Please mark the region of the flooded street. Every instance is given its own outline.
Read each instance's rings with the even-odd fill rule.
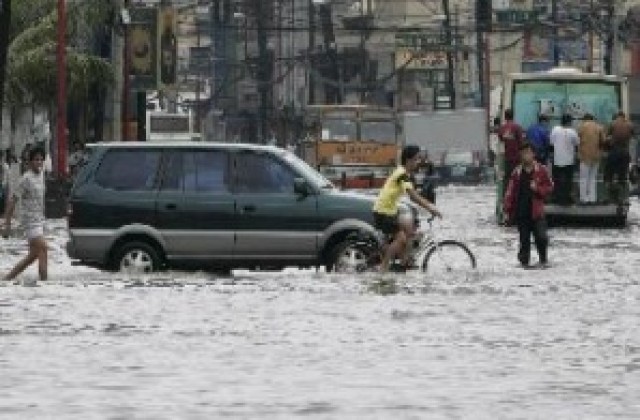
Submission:
[[[453,187],[438,190],[438,206],[446,213],[439,235],[464,240],[478,258],[479,278],[473,281],[447,281],[414,273],[392,277],[331,275],[313,270],[288,270],[284,272],[236,272],[228,279],[209,273],[170,272],[135,279],[70,264],[63,249],[66,238],[63,221],[53,221],[49,235],[51,250],[50,281],[33,287],[0,283],[0,418],[138,419],[293,418],[384,419],[391,418],[556,419],[640,418],[640,365],[640,204],[632,197],[629,226],[624,229],[551,229],[550,269],[523,271],[516,262],[517,232],[493,223],[493,189]],[[2,241],[0,269],[4,274],[25,251],[22,238]],[[22,278],[35,279],[37,271],[32,266]]]

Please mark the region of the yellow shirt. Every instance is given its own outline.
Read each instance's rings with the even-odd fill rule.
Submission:
[[[399,166],[387,179],[381,190],[373,207],[373,211],[381,214],[393,216],[397,214],[398,208],[398,203],[402,195],[408,190],[414,188],[409,177],[406,170],[403,166]]]

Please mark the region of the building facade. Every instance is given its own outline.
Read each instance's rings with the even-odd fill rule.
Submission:
[[[640,0],[591,1],[569,0],[493,0],[493,24],[490,32],[478,35],[474,0],[405,0],[393,1],[371,0],[271,0],[258,2],[247,0],[210,0],[199,2],[196,30],[179,40],[179,65],[187,73],[185,85],[197,85],[201,93],[182,94],[198,104],[202,129],[210,140],[275,141],[284,145],[295,141],[304,131],[305,107],[310,104],[367,104],[389,107],[399,110],[414,109],[426,110],[481,105],[481,90],[499,90],[506,75],[515,72],[543,70],[559,65],[573,66],[588,71],[631,75],[640,71],[640,49],[628,24],[623,25],[634,5],[638,5]]]

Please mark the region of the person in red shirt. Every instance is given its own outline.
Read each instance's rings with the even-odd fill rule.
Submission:
[[[547,258],[548,238],[544,209],[544,201],[551,193],[553,189],[553,183],[546,168],[535,160],[535,156],[532,146],[528,143],[524,142],[520,147],[521,164],[514,169],[510,177],[504,199],[504,212],[509,222],[517,224],[520,244],[518,258],[523,267],[529,267],[531,240],[532,234],[538,252],[540,265],[545,267],[548,263]]]
[[[497,134],[499,141],[504,144],[504,155],[505,159],[504,164],[503,186],[503,190],[505,192],[509,178],[513,170],[519,164],[519,149],[524,140],[524,132],[521,126],[513,121],[513,111],[510,109],[506,109],[504,113],[505,118],[505,122],[499,129]]]

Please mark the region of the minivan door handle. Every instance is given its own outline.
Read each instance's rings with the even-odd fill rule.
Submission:
[[[256,206],[254,205],[246,205],[241,208],[241,212],[244,213],[251,213],[256,211]]]
[[[165,208],[168,210],[175,210],[177,209],[177,205],[173,203],[168,203],[170,204],[166,204]]]

